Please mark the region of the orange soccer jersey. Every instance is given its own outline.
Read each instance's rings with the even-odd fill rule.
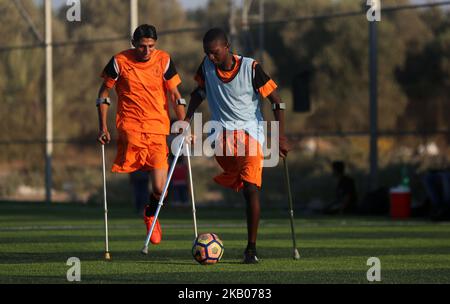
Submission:
[[[161,50],[155,50],[152,54],[150,60],[142,62],[136,60],[134,54],[134,49],[129,49],[114,56],[105,68],[102,74],[106,87],[111,88],[115,85],[117,96],[118,94],[118,106],[116,118],[116,125],[118,129],[130,130],[148,133],[169,135],[170,131],[170,123],[166,93],[167,88],[173,88],[179,85],[181,81],[170,58],[169,54]]]
[[[134,48],[120,53],[112,58],[105,68],[102,74],[105,86],[109,88],[115,87],[118,97],[118,104],[116,118],[116,126],[118,130],[117,154],[112,168],[113,172],[125,173],[140,170],[168,169],[167,160],[168,152],[166,137],[170,132],[170,124],[168,104],[166,94],[167,89],[172,89],[182,83],[169,56],[165,51],[155,50],[148,61],[144,62],[136,61]]]

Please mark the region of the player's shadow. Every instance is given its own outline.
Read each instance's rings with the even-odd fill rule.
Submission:
[[[81,262],[109,262],[104,260],[104,251],[100,250],[98,251],[82,251],[46,252],[0,252],[0,265],[5,264],[22,264],[55,263],[65,263],[69,257],[78,257]],[[193,259],[189,250],[182,249],[178,250],[174,249],[163,250],[159,249],[158,250],[150,251],[148,255],[143,255],[139,250],[131,251],[111,251],[112,262],[129,262],[153,264],[182,265],[183,266],[198,264]],[[223,260],[222,258],[221,264],[240,264],[232,259],[241,259],[242,254],[228,250],[227,259],[231,259],[231,261]]]
[[[302,259],[315,258],[358,257],[391,255],[404,256],[436,254],[450,255],[450,246],[443,244],[440,246],[421,247],[416,245],[412,246],[391,246],[369,247],[351,246],[347,247],[345,243],[341,246],[337,245],[333,247],[316,247],[312,246],[304,247],[298,246]],[[95,262],[104,261],[104,253],[103,249],[86,251],[72,251],[68,250],[58,251],[46,251],[42,249],[38,252],[34,251],[30,252],[23,251],[19,252],[0,252],[0,265],[11,264],[65,263],[69,257],[77,257],[83,262]],[[196,264],[192,258],[190,250],[184,249],[156,249],[150,250],[148,255],[143,255],[139,249],[133,250],[111,250],[112,261],[125,262],[129,262],[183,265]],[[277,259],[288,259],[292,258],[292,247],[261,247],[258,251],[258,255],[262,260]],[[228,264],[232,265],[239,264],[242,257],[242,253],[240,249],[226,249],[220,264]]]
[[[63,262],[64,264],[70,256],[79,258],[81,262],[87,262],[104,261],[104,251],[101,249],[97,251],[74,251],[52,252],[0,252],[0,264],[18,264]],[[172,249],[168,250],[163,250],[153,251],[148,255],[143,255],[140,250],[132,251],[111,251],[112,261],[137,262],[157,261],[162,262],[180,258],[185,259],[190,257],[190,252],[185,250],[179,250]]]

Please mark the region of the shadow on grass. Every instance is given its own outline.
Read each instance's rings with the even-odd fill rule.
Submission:
[[[51,205],[43,203],[29,202],[14,202],[4,201],[0,203],[0,212],[1,216],[9,216],[16,217],[31,216],[37,219],[56,220],[101,220],[104,212],[103,206],[82,205],[78,203],[54,203]],[[245,219],[245,205],[237,207],[196,206],[198,218],[219,219]],[[139,219],[142,217],[134,212],[133,206],[121,205],[117,206],[108,206],[108,215],[110,219]],[[161,212],[165,219],[185,219],[189,220],[193,218],[190,207],[184,207],[164,206]],[[262,213],[263,218],[282,218],[289,219],[284,207],[279,209],[269,208],[263,208]]]
[[[418,239],[429,240],[450,239],[450,231],[415,232],[399,231],[392,232],[386,231],[376,231],[360,232],[356,231],[344,232],[302,232],[301,229],[297,229],[297,242],[308,241],[327,240],[337,242],[347,240],[372,240],[377,241],[393,239],[399,240],[416,240]],[[18,244],[59,243],[81,243],[103,241],[103,231],[99,230],[97,235],[84,235],[74,230],[66,235],[49,235],[49,232],[45,234],[28,236],[23,234],[13,237],[0,237],[0,244]],[[259,235],[259,241],[291,241],[291,235],[287,226],[285,233],[265,231],[262,228]],[[217,233],[224,242],[231,241],[245,241],[247,236],[245,227],[237,228],[243,232],[228,232],[220,231],[224,228],[215,229],[210,231]],[[127,235],[117,235],[121,233],[113,230],[110,230],[110,242],[139,242],[145,239],[145,234]],[[190,241],[192,237],[190,229],[186,229],[186,233],[171,234],[164,237],[164,241]]]

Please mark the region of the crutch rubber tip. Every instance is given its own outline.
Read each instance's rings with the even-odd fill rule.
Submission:
[[[148,247],[144,247],[141,251],[142,254],[147,255],[148,253]]]
[[[293,256],[294,260],[299,260],[300,259],[300,255],[297,249],[294,249],[294,258]]]
[[[112,259],[111,254],[109,252],[105,252],[104,258],[106,259],[104,260],[108,260],[108,261]]]

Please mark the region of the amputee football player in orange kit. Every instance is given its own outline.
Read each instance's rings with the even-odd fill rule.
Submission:
[[[152,224],[159,200],[167,178],[169,152],[166,139],[170,132],[169,103],[171,103],[178,119],[183,120],[185,116],[185,101],[181,97],[177,87],[181,82],[173,61],[168,53],[156,48],[157,40],[157,35],[155,27],[147,24],[142,24],[134,31],[132,41],[133,48],[121,52],[112,57],[105,67],[101,76],[104,80],[99,90],[97,101],[99,124],[99,133],[97,139],[101,144],[108,144],[111,139],[107,124],[107,111],[110,104],[109,92],[114,86],[118,97],[118,101],[116,117],[116,126],[118,134],[117,147],[117,153],[111,172],[130,173],[138,170],[150,172],[153,192],[150,196],[149,204],[144,207],[144,220],[148,233]],[[158,220],[150,240],[154,244],[160,243],[162,235],[161,227]]]

